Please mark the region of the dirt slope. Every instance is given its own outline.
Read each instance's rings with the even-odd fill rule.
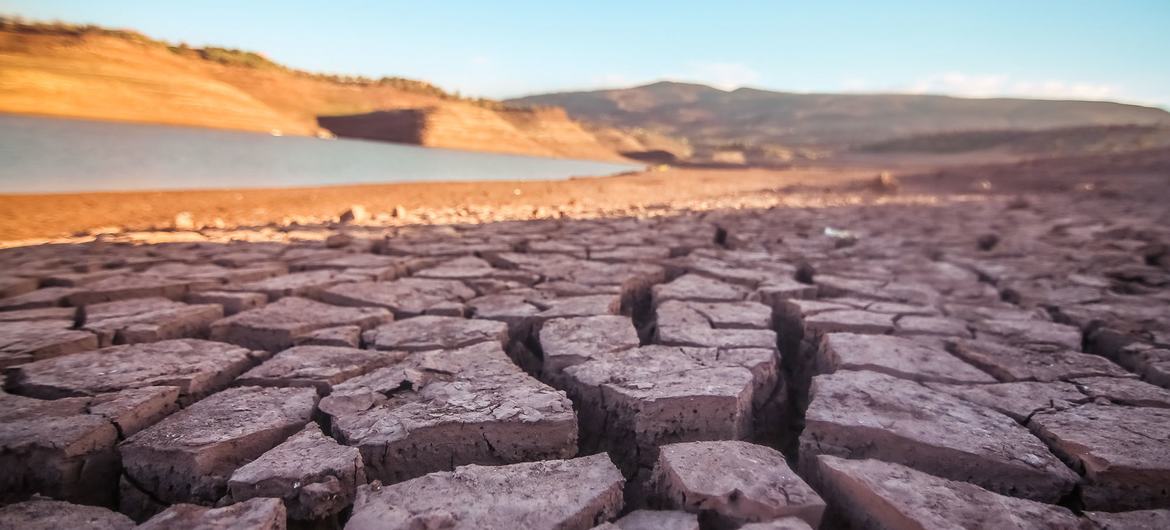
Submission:
[[[441,115],[458,117],[456,127],[420,135],[420,145],[533,155],[612,160],[622,157],[560,111],[512,111],[496,102],[459,99],[425,83],[406,80],[350,80],[329,78],[289,69],[254,54],[232,50],[179,48],[132,33],[71,26],[30,26],[0,22],[0,112],[181,125],[309,135],[320,133],[319,116],[357,115],[386,110],[428,109]]]

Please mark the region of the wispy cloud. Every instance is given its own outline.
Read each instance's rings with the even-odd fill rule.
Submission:
[[[1080,99],[1099,100],[1116,99],[1121,91],[1119,85],[1060,80],[1038,80],[1018,79],[1004,74],[971,74],[960,72],[946,72],[923,77],[898,91],[917,94],[932,93],[971,97],[991,97],[1004,96],[1051,99]]]

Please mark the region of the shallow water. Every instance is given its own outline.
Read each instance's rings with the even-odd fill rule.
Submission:
[[[444,181],[564,179],[573,176],[603,175],[634,169],[637,165],[505,155],[430,148],[359,140],[277,137],[266,134],[154,125],[129,124],[0,114],[0,193],[14,193],[313,186],[339,184]]]

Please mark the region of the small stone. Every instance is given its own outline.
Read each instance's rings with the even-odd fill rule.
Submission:
[[[446,530],[475,530],[491,528],[510,528],[523,520],[523,527],[530,530],[587,529],[597,522],[612,519],[621,510],[623,477],[604,453],[570,460],[554,460],[498,466],[467,465],[448,472],[438,472],[401,483],[379,487],[378,483],[360,487],[351,518],[346,525],[346,530],[411,530],[419,528],[440,527]]]
[[[343,224],[354,223],[363,223],[368,221],[371,217],[368,211],[364,206],[355,204],[345,211],[339,216],[339,222]]]
[[[328,248],[342,248],[351,244],[356,240],[353,236],[346,233],[336,233],[329,236],[325,239],[325,246]]]
[[[976,247],[982,251],[991,251],[1000,241],[998,234],[988,233],[979,236],[976,240]]]
[[[191,231],[196,229],[196,228],[193,216],[190,212],[183,211],[176,214],[173,220],[172,226],[175,230],[186,231]]]
[[[714,517],[721,526],[736,526],[751,522],[761,522],[787,516],[797,516],[813,527],[819,526],[826,505],[816,492],[789,468],[783,454],[770,448],[739,441],[711,441],[673,444],[661,446],[652,480],[655,499],[670,507]]]

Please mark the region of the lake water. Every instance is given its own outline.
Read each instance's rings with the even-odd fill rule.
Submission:
[[[278,137],[263,134],[193,128],[34,117],[0,114],[0,193],[29,193],[172,189],[288,187],[342,184],[440,181],[565,179],[569,177],[605,175],[639,168],[635,165],[469,152],[357,140]]]

